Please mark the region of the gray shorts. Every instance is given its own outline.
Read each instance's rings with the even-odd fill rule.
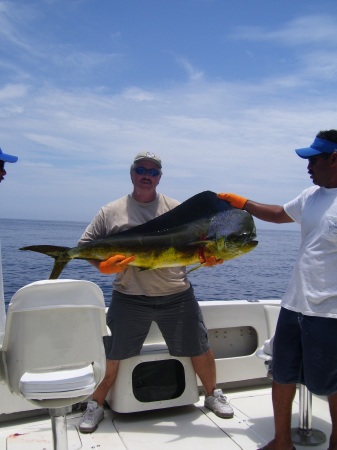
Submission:
[[[112,294],[112,300],[107,315],[107,324],[111,331],[111,337],[105,338],[106,357],[110,360],[119,360],[126,359],[139,354],[150,328],[152,321],[156,322],[165,340],[171,356],[198,356],[205,353],[209,348],[207,331],[199,305],[194,295],[193,287],[187,290],[171,295],[154,297],[126,295],[114,290]]]
[[[330,395],[337,392],[337,319],[304,315],[282,308],[281,308],[274,339],[272,368],[273,378],[275,382],[285,384],[295,384],[300,383],[306,385],[309,391],[318,395]]]

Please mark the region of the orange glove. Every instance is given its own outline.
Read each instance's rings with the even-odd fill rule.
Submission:
[[[199,257],[199,260],[201,264],[203,264],[208,267],[214,266],[218,264],[221,264],[225,261],[222,259],[216,259],[215,256],[211,256],[209,257],[204,257],[206,258]]]
[[[231,204],[234,207],[239,209],[243,209],[248,199],[238,195],[231,193],[221,193],[217,194],[217,196],[219,199],[224,200]]]
[[[123,271],[127,268],[129,263],[133,261],[135,259],[135,255],[127,258],[123,255],[116,255],[111,257],[104,261],[100,262],[98,267],[101,273],[105,274],[109,274],[118,273]]]

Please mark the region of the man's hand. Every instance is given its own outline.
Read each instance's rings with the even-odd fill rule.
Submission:
[[[204,257],[206,258],[200,257],[199,256],[199,260],[201,264],[203,264],[208,267],[214,266],[218,264],[221,264],[225,261],[222,259],[216,259],[215,256],[212,256],[208,257]]]
[[[98,267],[101,273],[105,274],[109,274],[118,273],[123,271],[127,268],[129,263],[133,261],[135,259],[135,255],[127,258],[123,255],[115,255],[104,261],[100,262]]]
[[[244,207],[248,199],[238,195],[231,193],[220,193],[216,195],[219,199],[224,200],[231,204],[234,207],[240,209],[244,209]]]

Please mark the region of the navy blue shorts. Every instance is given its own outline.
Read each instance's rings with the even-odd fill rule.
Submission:
[[[274,339],[272,371],[274,381],[278,383],[287,384],[300,383],[305,385],[314,394],[327,396],[337,392],[337,319],[303,315],[283,308],[281,308]]]
[[[169,351],[172,356],[198,356],[208,351],[209,347],[207,331],[199,305],[194,294],[193,288],[191,287],[185,291],[170,295],[154,297],[126,295],[114,290],[112,294],[112,300],[107,315],[107,324],[111,331],[111,337],[105,338],[106,358],[112,360],[120,360],[139,355],[153,320],[156,322],[164,338]]]

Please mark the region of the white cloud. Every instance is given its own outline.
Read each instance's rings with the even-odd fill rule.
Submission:
[[[126,96],[111,96],[82,92],[76,93],[48,90],[35,91],[33,99],[29,94],[23,104],[24,113],[4,120],[3,127],[7,130],[7,149],[20,156],[19,163],[11,165],[5,183],[18,177],[20,192],[30,192],[36,203],[41,218],[53,213],[59,218],[84,219],[103,201],[102,192],[107,194],[106,201],[126,193],[131,189],[128,172],[132,158],[136,152],[145,149],[159,153],[164,160],[164,176],[160,186],[169,194],[183,200],[201,190],[233,190],[261,201],[286,201],[310,183],[306,174],[305,163],[294,155],[293,148],[311,143],[318,129],[332,126],[335,104],[334,100],[319,99],[308,109],[309,99],[299,98],[290,105],[280,100],[275,104],[269,97],[269,84],[263,101],[263,85],[259,86],[259,103],[254,104],[255,92],[251,93],[242,86],[236,86],[236,95],[230,95],[231,103],[221,109],[221,99],[227,100],[227,85],[200,83],[197,89],[190,90],[188,86],[148,94],[157,100],[153,109],[144,106],[143,102],[130,102]],[[6,206],[7,216],[20,217],[22,200],[26,204],[27,200],[14,186]],[[218,102],[209,101],[209,110],[205,106],[206,97],[217,98]],[[51,211],[43,205],[50,202],[54,205]],[[73,203],[73,208],[64,207],[67,202]]]
[[[199,70],[192,65],[188,60],[188,59],[183,57],[179,57],[178,56],[177,61],[183,68],[187,74],[189,78],[190,81],[200,81],[203,79],[204,75],[203,71]]]
[[[145,102],[143,101],[150,102],[154,100],[155,100],[154,94],[149,91],[144,91],[146,90],[136,87],[129,87],[123,91],[122,95],[126,100],[130,100],[138,102]]]
[[[112,64],[114,61],[118,62],[120,55],[112,53],[104,53],[88,51],[75,51],[74,49],[66,47],[68,48],[58,48],[57,50],[58,52],[52,56],[52,60],[54,61],[56,65],[61,66],[67,67],[69,70],[76,69],[76,71],[81,70],[94,69],[102,65]],[[53,48],[52,52],[55,52],[55,48]]]
[[[8,100],[17,99],[26,95],[27,95],[28,88],[29,89],[27,85],[21,84],[5,84],[0,90],[0,101],[6,101]]]
[[[337,41],[337,18],[322,14],[320,15],[315,15],[299,17],[287,23],[275,30],[270,31],[266,27],[246,26],[237,27],[233,33],[231,34],[232,38],[250,41],[255,41],[266,42],[271,41],[292,46],[297,46],[317,44],[322,44],[333,47]]]

